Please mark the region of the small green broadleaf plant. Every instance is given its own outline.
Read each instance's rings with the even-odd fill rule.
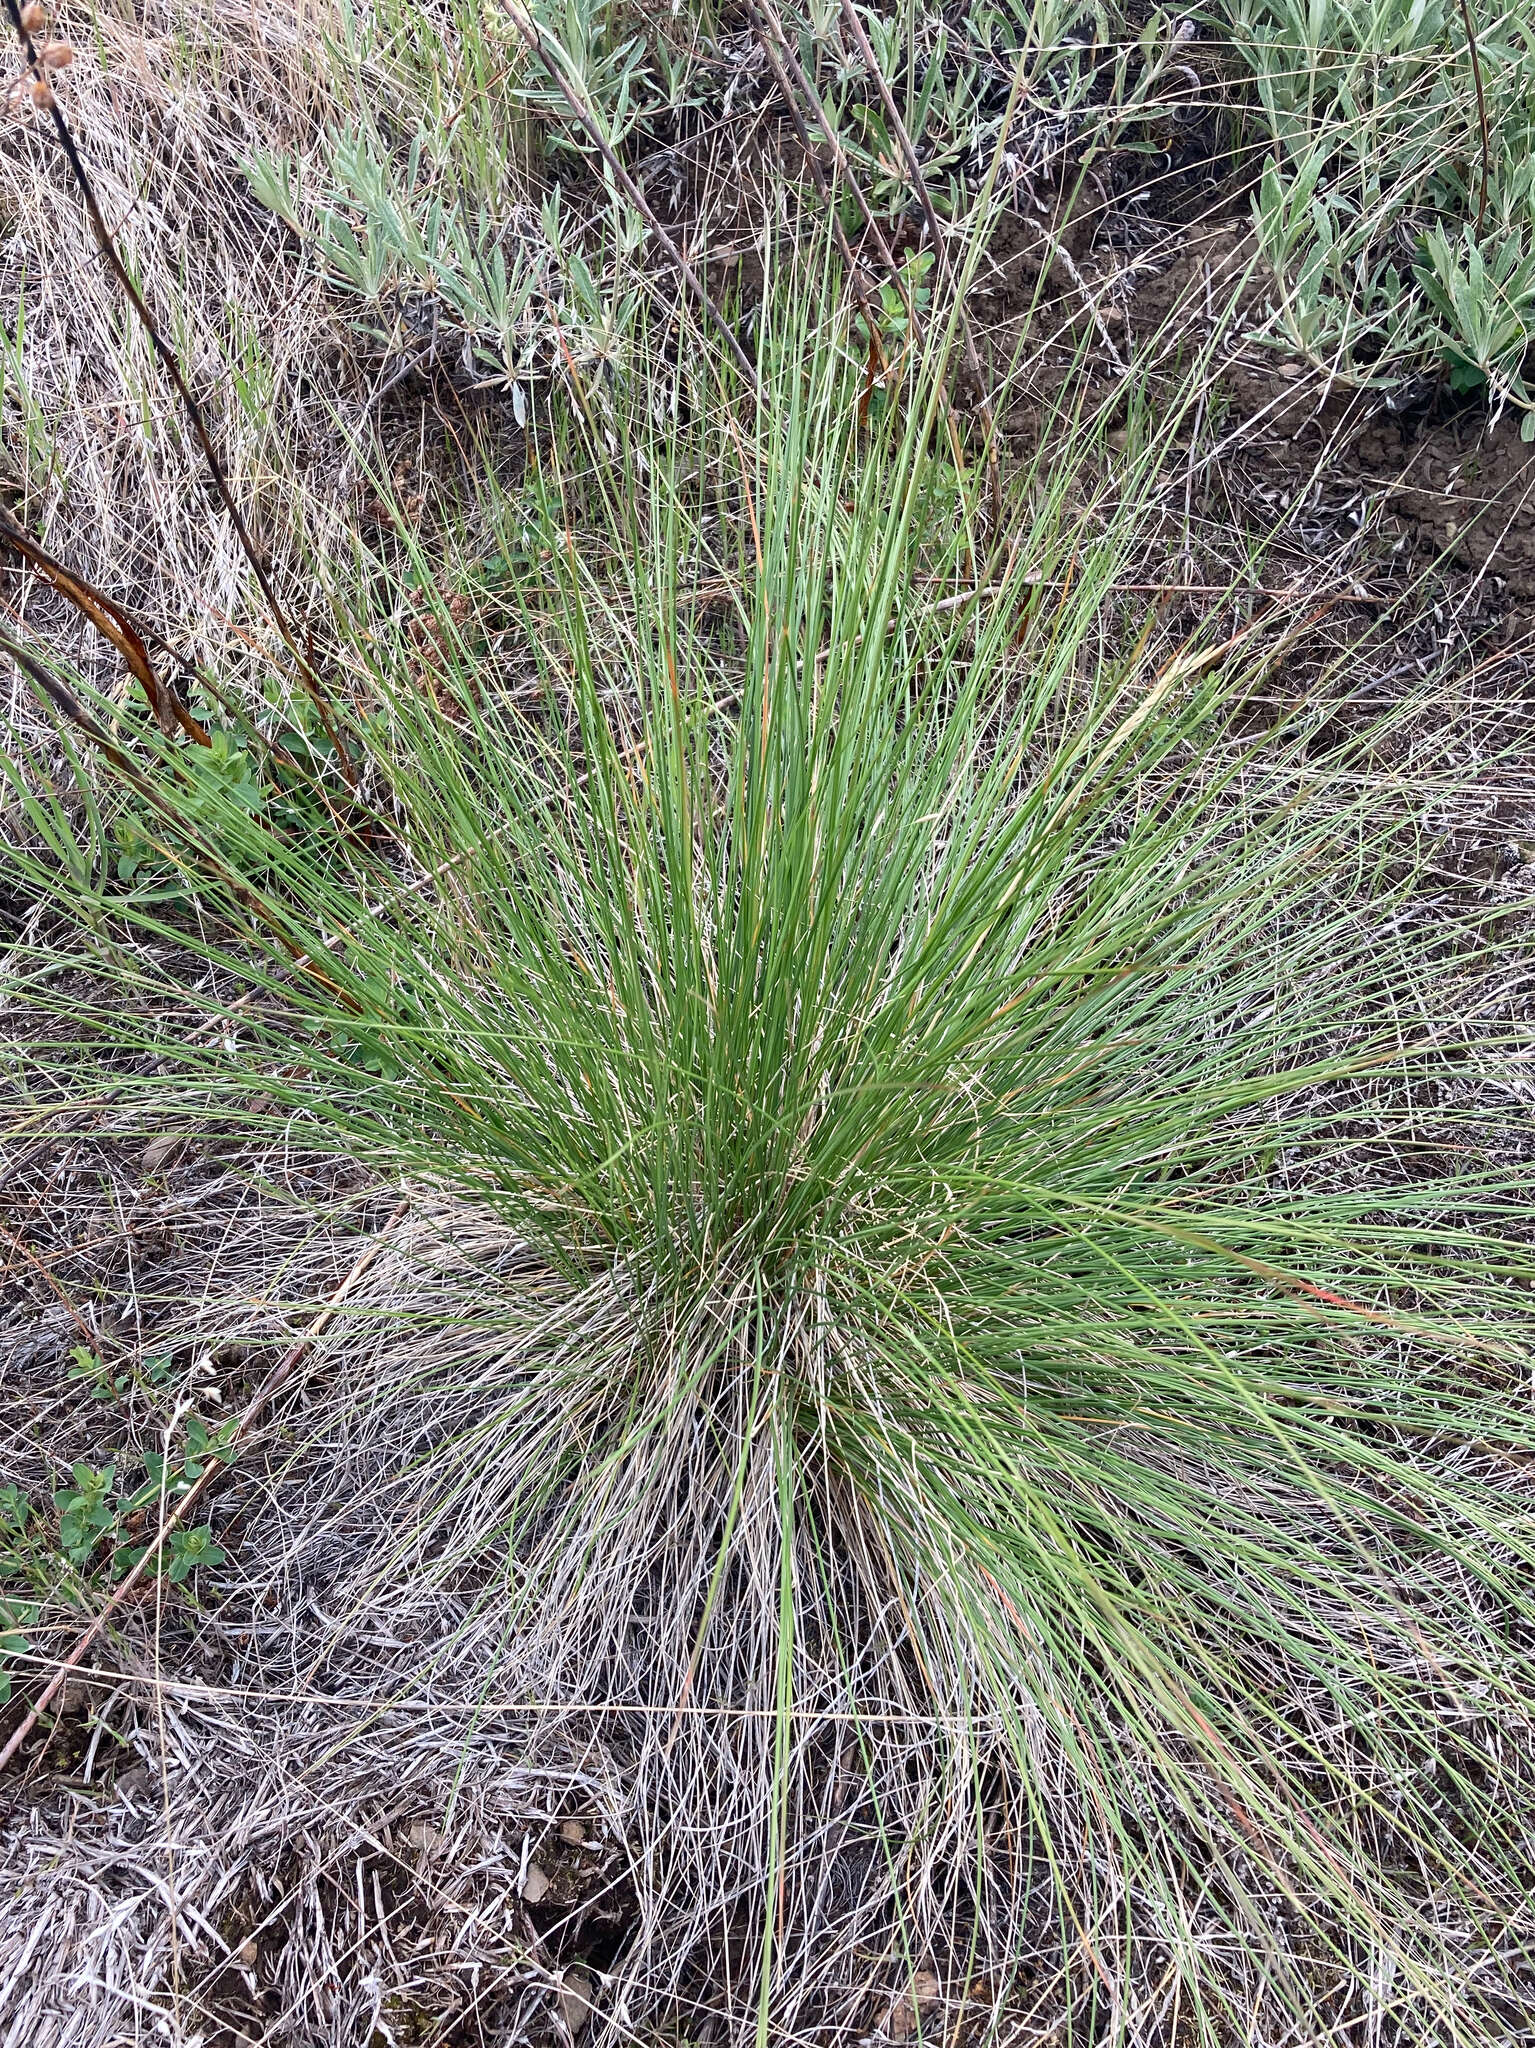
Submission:
[[[72,1483],[55,1491],[53,1498],[59,1521],[59,1543],[64,1556],[77,1569],[85,1565],[106,1536],[117,1528],[121,1510],[113,1495],[117,1470],[111,1463],[99,1469],[77,1460],[71,1468]]]
[[[320,786],[332,775],[335,749],[306,697],[284,706],[273,745],[255,730],[214,724],[207,746],[185,744],[177,754],[182,785],[177,793],[177,810],[188,825],[205,830],[217,843],[253,820],[282,835],[309,833],[327,810]],[[187,886],[169,849],[163,822],[131,803],[113,820],[114,874],[140,901],[173,903],[184,899]]]
[[[212,1431],[193,1413],[184,1422],[185,1450],[178,1460],[152,1451],[145,1456],[146,1481],[128,1494],[118,1488],[116,1463],[97,1468],[82,1460],[72,1464],[69,1482],[53,1492],[58,1538],[52,1541],[26,1493],[13,1482],[0,1488],[0,1706],[11,1697],[15,1660],[30,1653],[29,1629],[35,1626],[45,1604],[62,1600],[73,1606],[87,1600],[93,1568],[105,1557],[108,1579],[119,1579],[147,1554],[148,1545],[125,1539],[130,1517],[183,1496],[213,1460],[228,1464],[235,1455],[232,1421]],[[226,1556],[206,1525],[171,1531],[156,1566],[172,1584],[182,1586],[200,1566],[217,1566]]]
[[[190,1530],[178,1529],[172,1532],[169,1539],[170,1559],[166,1575],[173,1584],[182,1585],[200,1565],[214,1566],[224,1561],[225,1553],[212,1539],[212,1528],[205,1525]]]
[[[118,1576],[145,1555],[147,1546],[136,1547],[124,1540],[129,1519],[160,1504],[172,1504],[188,1492],[212,1463],[227,1465],[236,1457],[233,1419],[212,1430],[193,1413],[183,1421],[184,1448],[175,1455],[153,1451],[144,1453],[145,1481],[130,1491],[121,1490],[115,1461],[98,1468],[83,1460],[72,1464],[69,1481],[52,1493],[58,1529],[58,1555],[75,1575],[85,1572],[102,1554],[109,1554],[112,1574]],[[28,1576],[36,1583],[47,1562],[39,1527],[26,1495],[14,1485],[0,1491],[0,1576]],[[213,1546],[211,1528],[195,1533],[200,1537],[189,1556],[205,1562],[221,1562],[223,1553]],[[178,1583],[186,1577],[190,1564],[176,1577]]]
[[[154,1450],[144,1453],[146,1479],[140,1487],[117,1504],[112,1530],[119,1539],[129,1517],[160,1504],[171,1505],[201,1478],[210,1462],[231,1464],[236,1454],[233,1438],[236,1423],[231,1419],[213,1433],[195,1412],[184,1417],[185,1450],[178,1459]],[[173,1583],[182,1584],[199,1563],[222,1563],[225,1553],[213,1542],[211,1526],[171,1532],[160,1563]],[[134,1567],[146,1553],[148,1546],[119,1541],[114,1544],[110,1563],[114,1577]]]
[[[68,1378],[86,1383],[93,1399],[103,1401],[125,1399],[140,1387],[156,1392],[163,1391],[175,1377],[172,1362],[167,1355],[147,1354],[136,1367],[130,1365],[114,1371],[101,1355],[83,1343],[72,1348]]]
[[[30,1654],[30,1630],[48,1602],[86,1603],[95,1566],[104,1559],[107,1579],[120,1579],[144,1558],[149,1546],[126,1538],[134,1514],[176,1501],[201,1478],[212,1460],[228,1465],[234,1457],[233,1420],[211,1430],[199,1415],[185,1415],[183,1451],[177,1459],[152,1450],[145,1455],[145,1481],[128,1494],[118,1488],[116,1463],[97,1466],[76,1459],[68,1483],[53,1493],[58,1539],[52,1539],[25,1491],[13,1483],[0,1488],[0,1707],[11,1697],[15,1660]],[[226,1557],[210,1525],[171,1531],[157,1566],[173,1585],[184,1585],[200,1565],[221,1565]],[[83,1345],[76,1353],[76,1367],[87,1378],[106,1378],[106,1400],[117,1394],[117,1381]],[[149,1371],[162,1362],[144,1360]]]
[[[25,1631],[35,1624],[39,1611],[37,1603],[0,1596],[0,1706],[5,1705],[11,1697],[13,1682],[9,1663],[11,1659],[27,1656],[31,1646]]]
[[[218,814],[232,807],[254,818],[262,809],[266,798],[261,774],[248,737],[220,725],[210,730],[208,747],[188,746],[181,756],[186,776],[185,809],[189,819]],[[163,833],[157,823],[131,807],[114,820],[115,872],[118,880],[172,899],[184,893],[180,882],[170,879]]]
[[[914,327],[919,328],[932,298],[932,288],[928,281],[934,261],[933,251],[914,252],[902,263],[900,281],[884,280],[879,287],[878,323],[880,339],[903,343],[910,340]],[[861,312],[854,318],[854,331],[861,345],[867,349],[873,337],[867,320]]]

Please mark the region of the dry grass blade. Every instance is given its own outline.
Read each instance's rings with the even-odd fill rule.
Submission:
[[[103,757],[130,785],[148,797],[153,792],[139,768],[77,697],[28,650],[7,633],[0,632],[0,647],[29,679],[49,704],[93,743]]]

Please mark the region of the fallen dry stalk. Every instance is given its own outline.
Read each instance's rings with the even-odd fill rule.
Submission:
[[[782,45],[782,26],[771,9],[769,0],[753,8],[761,44],[796,133],[806,163],[826,211],[831,229],[870,336],[871,367],[884,368],[876,315],[865,286],[862,269],[851,246],[835,204],[835,197],[820,164],[785,65],[786,45]],[[858,204],[863,208],[862,194],[857,194]]]
[[[142,690],[163,735],[174,738],[178,729],[200,745],[209,746],[210,735],[185,707],[178,692],[159,677],[151,663],[144,633],[123,607],[38,543],[0,506],[0,542],[14,551],[82,614],[117,651]]]
[[[845,187],[857,206],[880,261],[902,298],[908,319],[916,325],[916,313],[900,267],[879,222],[854,173],[821,96],[801,64],[771,0],[756,0],[755,10],[764,29],[763,44],[777,76],[780,64],[807,102],[827,144],[837,181]]]
[[[831,154],[834,181],[845,188],[856,204],[877,257],[901,300],[912,342],[920,348],[923,327],[909,283],[854,172],[821,95],[800,62],[772,0],[754,0],[751,8],[760,41],[804,151],[808,168],[827,209],[828,218],[871,337],[870,378],[884,367],[875,312],[867,297],[860,268],[839,217],[832,192],[818,162],[795,95],[803,97]],[[990,412],[982,391],[981,400],[986,431],[988,479],[994,522],[1001,528],[1001,488]],[[954,405],[945,384],[939,394],[957,471],[964,472],[963,438]],[[870,386],[865,384],[865,406]]]
[[[5,0],[5,7],[36,85],[37,103],[47,111],[85,209],[101,257],[127,299],[160,364],[184,406],[221,503],[228,515],[239,545],[254,574],[266,606],[315,706],[345,777],[353,779],[348,753],[332,723],[330,700],[302,646],[273,585],[265,563],[227,479],[204,413],[186,378],[175,349],[160,330],[143,295],[121,257],[72,133],[49,81],[44,55],[39,51],[18,0]]]
[[[154,1538],[90,1623],[0,1752],[0,1773],[5,1769],[38,1724],[54,1697],[77,1669],[110,1620],[157,1561],[167,1541],[223,1467],[218,1459],[211,1457],[199,1477],[165,1515]],[[387,1237],[410,1206],[402,1200],[365,1248],[334,1293],[326,1301],[308,1332],[283,1355],[243,1410],[230,1439],[232,1446],[240,1443],[259,1420],[348,1296],[380,1255]]]

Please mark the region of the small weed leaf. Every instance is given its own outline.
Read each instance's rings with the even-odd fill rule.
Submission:
[[[9,1659],[28,1655],[31,1647],[30,1638],[25,1632],[35,1624],[39,1610],[37,1604],[8,1598],[0,1598],[0,1707],[10,1699],[12,1690],[12,1677],[6,1666]]]
[[[125,1396],[134,1385],[134,1375],[128,1371],[114,1373],[109,1370],[100,1356],[83,1344],[74,1347],[70,1353],[71,1363],[68,1377],[86,1382],[93,1399],[107,1401]]]
[[[184,1421],[187,1449],[182,1468],[183,1479],[190,1484],[201,1477],[208,1463],[232,1464],[237,1454],[233,1441],[236,1422],[233,1418],[221,1425],[217,1431],[210,1433],[205,1423],[194,1413],[189,1413]]]
[[[386,1048],[378,1036],[359,1034],[339,1028],[331,1034],[330,1044],[335,1057],[348,1067],[384,1080],[397,1081],[405,1074],[406,1068]]]
[[[1425,259],[1414,272],[1437,319],[1453,388],[1462,393],[1495,384],[1522,398],[1526,393],[1520,369],[1535,343],[1535,248],[1521,248],[1513,238],[1500,243],[1489,258],[1468,227],[1453,244],[1440,225],[1426,238]]]
[[[111,1464],[97,1471],[81,1461],[72,1467],[73,1486],[55,1491],[54,1502],[59,1515],[59,1541],[64,1554],[72,1565],[79,1567],[88,1561],[106,1533],[115,1527],[118,1514],[109,1500],[117,1472]]]
[[[172,1583],[182,1585],[200,1565],[214,1566],[225,1561],[225,1552],[213,1541],[211,1527],[205,1526],[190,1530],[177,1529],[171,1533],[168,1546],[171,1554],[167,1574]]]
[[[116,1463],[98,1469],[81,1460],[72,1466],[71,1483],[53,1492],[58,1537],[52,1541],[25,1493],[13,1483],[0,1490],[0,1584],[22,1582],[38,1590],[73,1600],[83,1597],[91,1573],[103,1558],[108,1578],[119,1578],[148,1553],[149,1542],[140,1540],[145,1520],[184,1497],[213,1464],[229,1466],[238,1455],[233,1417],[213,1429],[192,1412],[182,1420],[184,1442],[174,1454],[150,1450],[144,1454],[145,1478],[135,1489],[120,1488]],[[176,1585],[183,1585],[200,1565],[223,1563],[225,1554],[213,1541],[210,1527],[188,1532],[172,1531],[158,1566]],[[149,1360],[145,1365],[169,1367],[166,1361]]]
[[[264,745],[253,733],[217,725],[210,728],[208,746],[181,748],[175,757],[181,785],[177,792],[177,812],[184,824],[233,854],[243,840],[246,821],[268,826],[285,839],[312,832],[327,813],[321,788],[337,764],[334,743],[315,720],[282,729],[273,746]],[[141,809],[129,806],[112,822],[116,879],[132,887],[135,899],[149,904],[185,901],[189,888],[169,847],[165,822]],[[293,720],[297,707],[289,706],[288,717]]]
[[[164,1392],[174,1377],[173,1362],[167,1355],[147,1354],[136,1367],[129,1365],[114,1372],[97,1352],[82,1344],[72,1347],[68,1377],[86,1384],[93,1399],[105,1401],[126,1399],[139,1389],[152,1393]]]

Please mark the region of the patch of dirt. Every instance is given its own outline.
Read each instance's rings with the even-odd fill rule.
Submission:
[[[1490,577],[1515,600],[1524,616],[1535,624],[1535,445],[1520,439],[1517,422],[1507,417],[1495,424],[1473,415],[1422,428],[1388,415],[1369,424],[1348,451],[1363,484],[1380,491],[1386,509],[1412,533],[1420,550],[1448,557],[1456,569]]]
[[[1129,332],[1142,351],[1164,346],[1174,333],[1191,345],[1221,307],[1236,300],[1238,328],[1215,365],[1218,401],[1230,415],[1224,432],[1227,473],[1244,472],[1253,485],[1249,509],[1259,529],[1302,488],[1353,513],[1356,527],[1372,517],[1403,560],[1402,572],[1435,565],[1456,600],[1480,594],[1503,641],[1535,630],[1535,444],[1522,441],[1517,416],[1490,419],[1484,406],[1456,402],[1430,380],[1414,380],[1389,393],[1341,389],[1313,364],[1260,345],[1249,332],[1266,290],[1245,218],[1230,217],[1188,229],[1162,267],[1138,277],[1129,312]]]

